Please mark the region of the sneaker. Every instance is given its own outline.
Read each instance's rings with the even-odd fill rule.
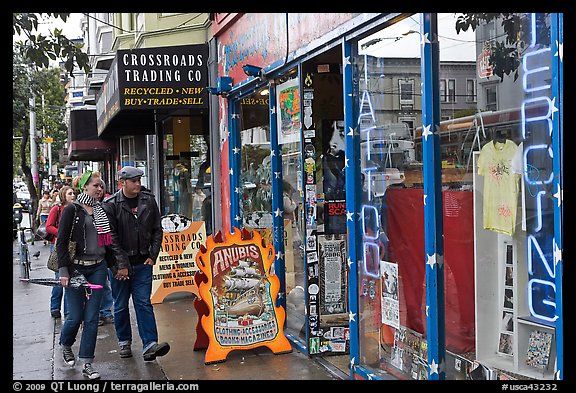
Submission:
[[[59,310],[55,310],[51,311],[51,314],[52,318],[57,319],[61,318],[61,314]]]
[[[75,365],[75,356],[73,352],[71,347],[62,347],[62,351],[64,360],[68,365],[73,366]]]
[[[95,370],[93,368],[91,363],[86,363],[84,366],[82,373],[84,376],[90,379],[98,379],[100,378],[100,374]]]
[[[119,353],[121,358],[128,358],[132,357],[131,346],[129,345],[123,345],[122,347],[121,345],[120,351]]]
[[[156,359],[156,357],[166,355],[170,350],[170,346],[168,343],[162,342],[164,343],[159,343],[155,344],[146,351],[143,355],[145,361],[152,361]]]

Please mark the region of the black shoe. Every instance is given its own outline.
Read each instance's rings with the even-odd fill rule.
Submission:
[[[71,348],[72,347],[62,347],[62,351],[64,360],[69,366],[74,366],[75,364],[75,356]]]
[[[100,379],[100,374],[93,368],[91,363],[86,363],[84,366],[83,370],[82,372],[84,376],[90,379]]]
[[[61,314],[59,310],[55,310],[51,311],[51,314],[52,318],[57,319],[61,318]]]
[[[129,345],[122,345],[119,353],[121,358],[128,358],[132,357],[131,346]]]
[[[168,343],[162,342],[164,343],[159,343],[155,344],[146,351],[143,355],[145,361],[152,361],[156,359],[156,357],[163,356],[167,354],[170,350],[170,346]]]

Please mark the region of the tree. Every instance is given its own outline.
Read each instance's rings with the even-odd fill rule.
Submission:
[[[495,40],[491,43],[491,53],[489,62],[492,67],[492,72],[499,77],[502,82],[505,75],[509,75],[514,72],[514,82],[518,77],[518,70],[522,53],[526,47],[526,38],[530,37],[531,25],[530,18],[526,14],[512,13],[464,13],[458,16],[455,27],[458,34],[461,30],[466,32],[470,27],[474,32],[478,26],[495,21],[500,21],[505,33],[505,41]],[[550,46],[549,14],[540,13],[536,15],[536,30],[539,34],[536,41],[543,46]]]
[[[89,58],[87,54],[81,51],[83,44],[71,41],[63,35],[61,30],[56,28],[51,31],[48,37],[40,33],[35,33],[38,28],[38,20],[39,16],[45,15],[49,17],[58,18],[66,22],[70,14],[66,13],[13,13],[13,35],[25,35],[25,40],[16,42],[16,45],[21,47],[20,50],[26,64],[31,64],[39,68],[49,68],[49,60],[64,59],[64,66],[68,73],[73,73],[75,64],[86,73],[90,72]]]
[[[13,175],[20,173],[24,175],[31,198],[32,211],[36,210],[39,197],[40,189],[36,190],[33,180],[30,165],[30,152],[28,148],[29,136],[30,112],[29,99],[31,95],[31,90],[35,92],[36,129],[45,131],[44,136],[51,136],[54,140],[52,151],[56,151],[64,146],[67,136],[67,128],[64,121],[65,107],[64,97],[65,93],[64,88],[60,82],[60,69],[56,68],[32,70],[22,65],[22,57],[20,52],[13,52],[13,127]],[[40,138],[35,138],[38,145],[42,142]],[[44,105],[42,105],[42,97],[44,97]]]

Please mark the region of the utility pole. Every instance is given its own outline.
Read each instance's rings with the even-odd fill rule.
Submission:
[[[31,166],[31,170],[34,184],[37,192],[38,188],[39,179],[38,174],[38,166],[36,136],[36,120],[35,99],[35,95],[32,91],[30,100],[29,98],[30,108],[30,146]]]

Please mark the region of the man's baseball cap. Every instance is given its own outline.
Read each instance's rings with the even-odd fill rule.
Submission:
[[[125,166],[118,172],[118,176],[119,180],[124,180],[131,179],[143,176],[144,172],[140,169],[136,168],[132,166]]]

